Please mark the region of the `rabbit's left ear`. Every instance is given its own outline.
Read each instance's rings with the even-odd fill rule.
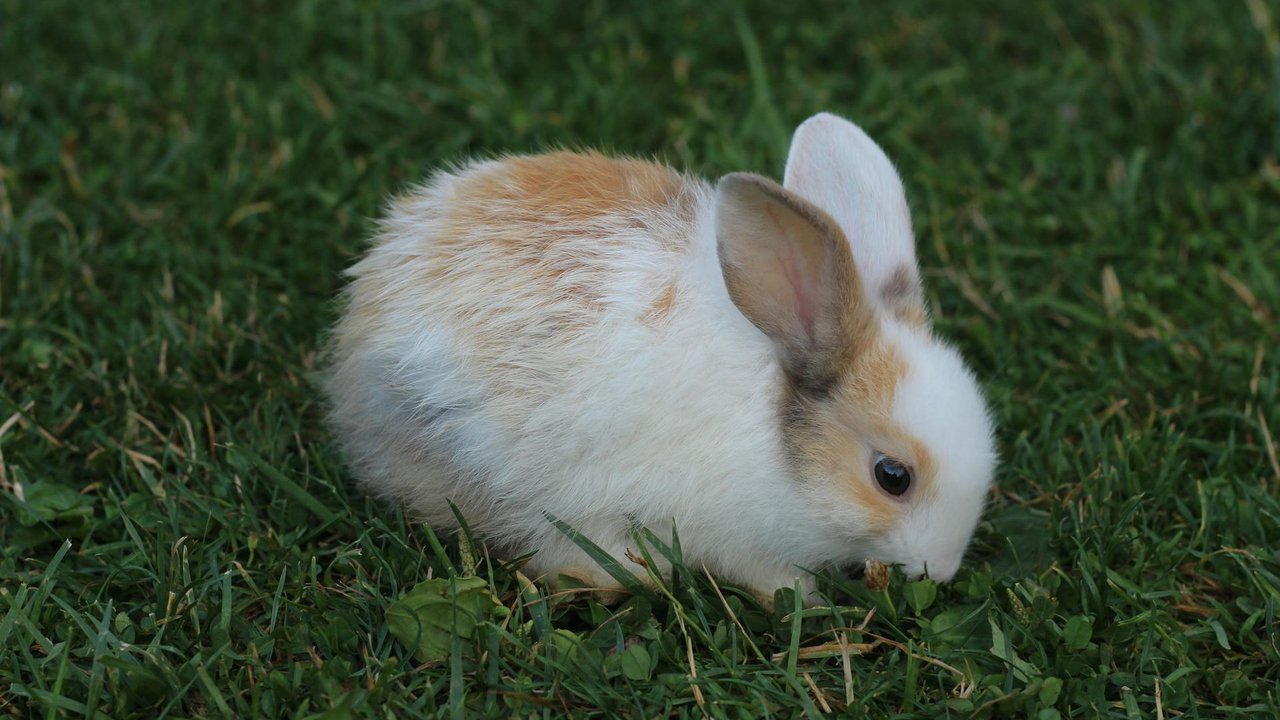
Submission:
[[[793,136],[785,170],[784,187],[812,203],[832,217],[848,239],[869,300],[883,312],[911,325],[927,325],[928,317],[916,260],[914,238],[902,182],[891,162],[879,146],[855,124],[829,113],[821,113],[808,119],[797,128]]]
[[[799,386],[815,392],[828,390],[861,350],[868,346],[876,333],[875,310],[866,299],[859,273],[842,232],[824,212],[768,179],[751,173],[732,173],[721,178],[716,188],[716,231],[718,256],[729,297],[745,317],[773,341],[789,377]]]

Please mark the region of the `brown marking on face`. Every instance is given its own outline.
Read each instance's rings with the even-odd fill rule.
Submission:
[[[874,340],[863,352],[858,354],[842,376],[840,387],[844,400],[870,415],[879,422],[887,422],[891,416],[892,404],[898,383],[906,374],[908,368],[893,346],[884,340],[878,333]]]
[[[893,408],[899,384],[908,373],[908,366],[895,347],[886,342],[880,342],[866,354],[842,385],[841,404],[846,415],[856,415],[858,420],[846,420],[851,425],[862,422],[870,424],[865,435],[872,445],[872,449],[907,464],[912,470],[912,487],[906,497],[909,503],[918,498],[932,496],[935,492],[936,464],[926,445],[907,428],[896,422],[893,416]],[[871,486],[884,498],[872,478]]]
[[[892,419],[892,407],[898,383],[906,374],[908,369],[893,347],[880,337],[857,360],[843,377],[835,401],[840,406],[843,422],[839,422],[831,430],[833,434],[855,432],[849,436],[870,440],[870,449],[857,442],[845,442],[846,452],[854,455],[844,460],[854,462],[842,469],[847,484],[861,507],[866,508],[876,532],[885,533],[897,522],[901,514],[902,501],[890,497],[880,489],[874,478],[874,452],[887,450],[876,446],[884,443],[879,438],[884,435],[901,435]],[[854,416],[857,427],[850,427],[847,418]]]
[[[799,401],[784,421],[790,448],[796,461],[811,475],[839,483],[857,506],[864,509],[870,531],[879,534],[887,532],[899,522],[906,507],[934,493],[935,462],[924,443],[894,421],[892,411],[898,385],[907,374],[908,366],[893,346],[877,335],[872,342],[852,359],[828,397]],[[873,466],[877,452],[909,464],[912,470],[912,488],[901,499],[888,496],[876,483]]]
[[[865,509],[869,526],[873,533],[880,535],[888,533],[900,519],[901,511],[897,501],[889,497],[878,488],[873,477],[869,480],[866,476],[871,470],[873,461],[869,458],[860,466],[866,468],[860,474],[855,471],[854,476],[849,479],[848,486],[852,493],[858,506]]]
[[[913,484],[919,481],[920,485],[916,490],[927,496],[934,496],[937,492],[936,482],[937,468],[935,460],[925,444],[916,438],[912,438],[912,446],[913,470],[915,474],[913,478]]]
[[[650,326],[662,325],[670,316],[676,307],[679,291],[675,280],[668,282],[641,316],[641,321]]]

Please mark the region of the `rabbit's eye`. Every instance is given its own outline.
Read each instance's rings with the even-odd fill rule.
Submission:
[[[910,486],[912,478],[910,469],[906,465],[891,458],[880,456],[875,463],[874,472],[878,484],[888,493],[895,496],[899,496],[905,493]]]

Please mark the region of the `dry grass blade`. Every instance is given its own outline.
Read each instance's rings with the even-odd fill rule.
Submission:
[[[853,704],[855,695],[850,650],[848,646],[847,637],[844,632],[838,632],[837,637],[841,647],[841,661],[845,693],[845,703],[847,707]]]
[[[1107,265],[1104,269],[1102,275],[1103,298],[1105,307],[1108,317],[1114,317],[1122,307],[1123,301],[1121,286],[1113,266]]]
[[[830,714],[832,709],[827,700],[824,693],[820,689],[814,681],[810,673],[806,671],[802,674],[811,693],[814,698],[825,713]]]
[[[1278,459],[1276,446],[1269,428],[1268,421],[1261,408],[1257,409],[1257,415],[1264,442],[1265,451],[1273,472],[1273,478],[1280,483],[1280,459]]]
[[[878,641],[867,643],[853,643],[837,641],[818,645],[800,647],[796,657],[801,660],[808,660],[840,656],[848,653],[865,654],[870,652],[882,643]],[[788,651],[782,651],[773,654],[770,659],[774,662],[781,662],[787,658]]]
[[[1214,265],[1213,270],[1218,276],[1237,296],[1245,305],[1259,322],[1266,323],[1270,321],[1271,315],[1270,309],[1260,302],[1254,292],[1244,283],[1224,268]]]
[[[882,643],[892,646],[917,659],[948,671],[955,675],[959,680],[959,684],[953,694],[959,698],[968,698],[975,688],[974,680],[965,673],[957,668],[938,659],[913,652],[905,644],[871,633],[866,633]]]

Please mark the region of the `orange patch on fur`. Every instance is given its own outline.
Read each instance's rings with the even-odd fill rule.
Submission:
[[[898,355],[895,349],[877,336],[872,343],[852,358],[852,362],[845,374],[841,387],[844,394],[859,407],[860,411],[871,413],[878,422],[888,422],[891,417],[892,405],[898,384],[907,372],[907,365]]]
[[[801,457],[818,473],[844,483],[858,507],[863,508],[871,532],[886,533],[898,523],[904,510],[923,494],[934,493],[935,462],[924,443],[894,421],[892,412],[897,386],[909,369],[894,347],[877,335],[855,356],[851,358],[831,401],[809,420],[811,425],[797,437]],[[913,470],[913,488],[903,501],[889,496],[878,487],[873,472],[873,452],[881,452],[909,464]]]
[[[458,207],[462,220],[513,223],[546,223],[570,227],[603,216],[635,210],[655,210],[666,206],[679,196],[685,182],[679,174],[664,165],[632,159],[616,159],[593,153],[555,152],[541,155],[513,157],[503,160],[497,168],[465,177],[458,192],[466,202]]]
[[[912,437],[913,461],[913,467],[921,484],[916,491],[931,495],[936,493],[936,485],[934,481],[936,477],[937,469],[935,461],[932,455],[928,450],[924,443]]]
[[[661,164],[589,154],[558,152],[480,163],[440,179],[421,194],[403,198],[393,215],[425,217],[423,236],[417,256],[389,255],[386,261],[405,264],[394,292],[419,293],[433,304],[423,312],[446,318],[460,345],[468,349],[473,367],[484,368],[484,382],[497,393],[537,403],[546,383],[531,367],[550,362],[561,346],[591,333],[619,291],[619,273],[625,271],[631,242],[637,254],[652,258],[654,251],[683,253],[691,237],[699,203],[705,192],[700,184]],[[663,276],[651,278],[656,312],[667,312]],[[649,300],[643,295],[636,299],[643,309]]]
[[[906,507],[935,492],[933,458],[919,441],[897,428],[892,428],[889,432],[894,443],[901,442],[911,449],[909,454],[902,459],[911,465],[913,473],[913,485],[905,500],[894,499],[879,488],[873,474],[873,459],[859,447],[856,452],[857,458],[850,466],[852,471],[847,480],[848,486],[860,507],[866,508],[870,524],[877,533],[887,532],[897,523]]]
[[[866,469],[860,474],[856,473],[850,481],[850,487],[858,505],[866,511],[870,527],[875,534],[880,535],[888,532],[898,520],[900,509],[895,501],[890,499],[875,486],[875,480],[866,478],[866,474],[870,472],[871,464],[869,460],[861,465]]]
[[[908,463],[913,468],[913,495],[936,492],[932,482],[936,472],[934,460],[926,445],[905,428],[894,422],[892,412],[898,383],[907,375],[908,367],[892,345],[878,341],[854,366],[845,387],[851,399],[855,402],[860,414],[865,414],[873,425],[872,432],[886,446],[879,449],[887,454],[896,455],[895,459]]]
[[[599,252],[610,246],[617,247],[628,230],[639,230],[665,249],[681,250],[687,242],[688,236],[668,229],[692,224],[694,209],[686,178],[664,165],[632,159],[616,159],[593,153],[554,152],[542,155],[513,157],[460,175],[445,217],[446,229],[436,240],[436,249],[442,256],[431,266],[437,274],[448,274],[454,267],[451,255],[461,252],[485,254],[493,263],[480,266],[488,271],[506,270],[496,281],[531,283],[549,290],[553,297],[577,298],[589,311],[609,287],[609,269],[599,266]]]
[[[676,306],[678,298],[678,288],[675,281],[670,281],[644,312],[641,317],[642,321],[651,326],[663,323],[672,313]]]

